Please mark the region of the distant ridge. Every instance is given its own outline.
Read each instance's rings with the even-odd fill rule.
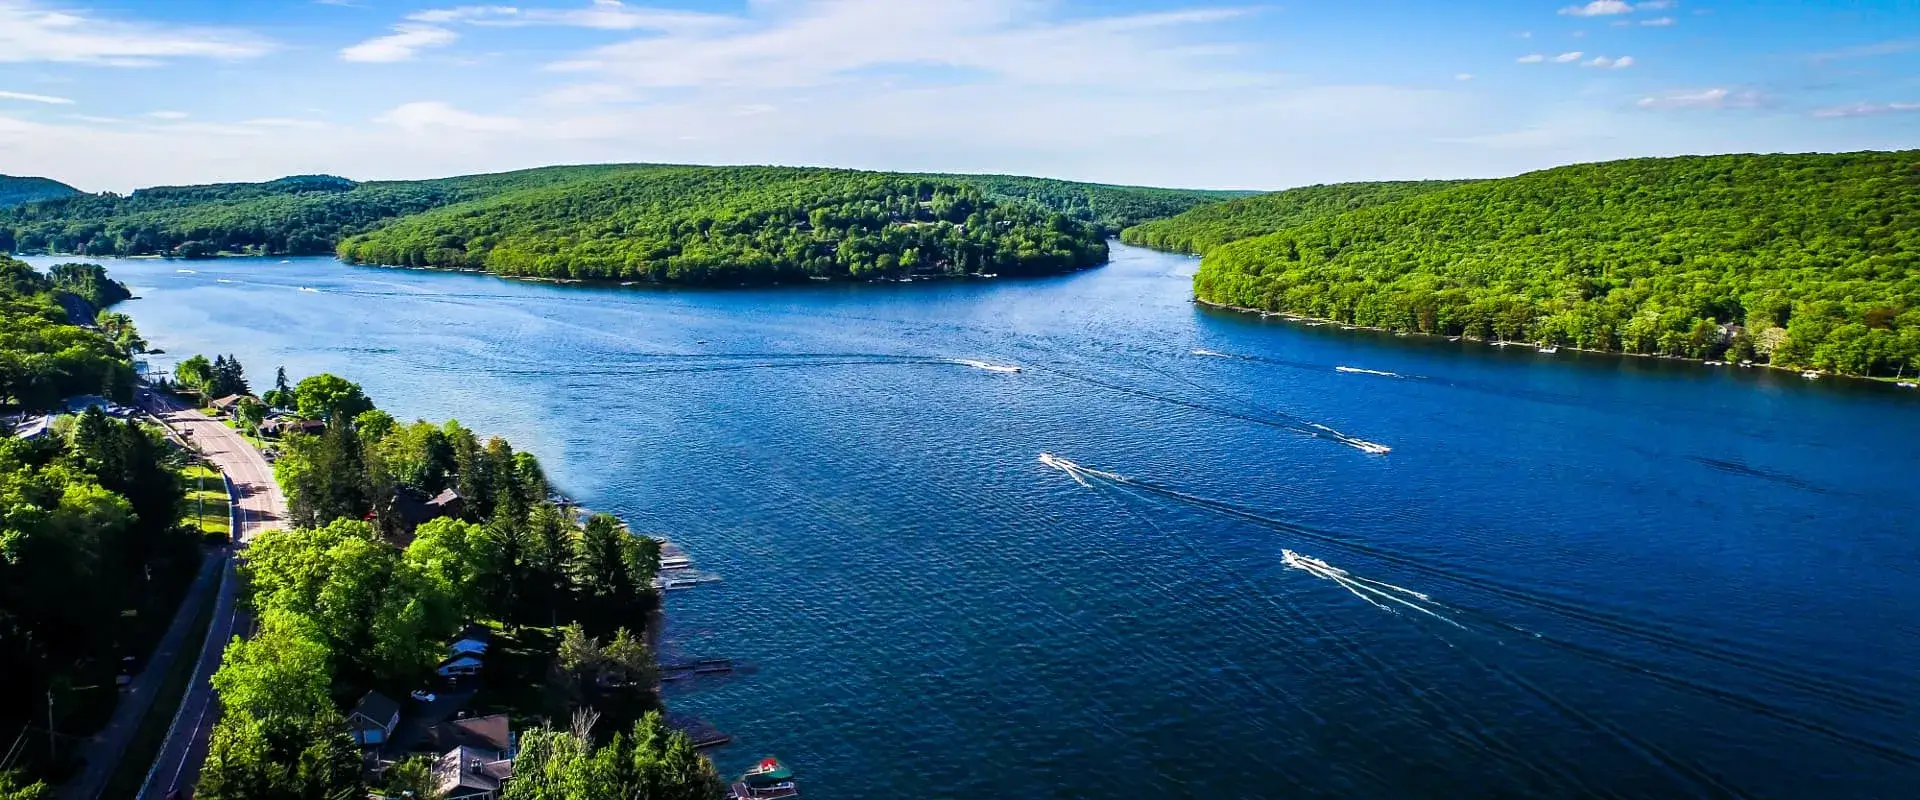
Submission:
[[[72,196],[82,194],[72,186],[48,178],[40,177],[10,176],[0,175],[0,209],[9,208],[23,204]]]

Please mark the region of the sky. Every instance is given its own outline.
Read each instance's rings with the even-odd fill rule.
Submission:
[[[566,163],[628,162],[811,165],[891,170],[1012,173],[1140,185],[1262,189],[1356,180],[1500,176],[1574,162],[1693,153],[1831,151],[1920,148],[1920,4],[1909,0],[1714,2],[1710,0],[1588,0],[1194,2],[1144,0],[476,0],[0,0],[0,174],[48,176],[91,191],[328,173],[364,180],[428,178]]]

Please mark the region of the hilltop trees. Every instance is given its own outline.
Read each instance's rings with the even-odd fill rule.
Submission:
[[[716,800],[724,788],[711,763],[699,755],[686,735],[668,728],[657,711],[641,718],[630,731],[619,733],[607,745],[595,748],[584,723],[569,731],[538,730],[525,733],[515,765],[515,778],[507,786],[502,800],[599,800],[603,798],[646,798],[650,800]]]
[[[675,167],[643,173],[620,173],[538,190],[516,192],[411,217],[341,243],[340,257],[358,263],[488,270],[499,274],[574,279],[625,279],[683,283],[762,283],[810,278],[867,278],[922,274],[1006,273],[1027,274],[1058,272],[1102,263],[1108,254],[1098,229],[1026,202],[994,200],[963,180],[830,170],[752,167]]]
[[[1209,252],[1193,284],[1200,300],[1406,331],[1520,340],[1635,353],[1717,358],[1730,354],[1785,366],[1866,375],[1913,374],[1920,366],[1920,151],[1890,153],[1645,159],[1560,168],[1507,179],[1469,183],[1342,213],[1315,216],[1271,234],[1227,244]]]

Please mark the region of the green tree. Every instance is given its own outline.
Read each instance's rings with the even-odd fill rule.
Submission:
[[[305,418],[330,421],[339,416],[349,420],[375,408],[359,385],[329,373],[322,373],[301,380],[294,389],[298,413]]]
[[[195,355],[180,362],[174,369],[175,380],[183,387],[201,393],[204,397],[213,379],[213,365],[204,355]]]

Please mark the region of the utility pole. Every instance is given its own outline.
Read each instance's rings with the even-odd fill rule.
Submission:
[[[48,714],[49,758],[50,763],[58,764],[57,753],[57,740],[54,725],[54,692],[50,687],[47,692]]]

